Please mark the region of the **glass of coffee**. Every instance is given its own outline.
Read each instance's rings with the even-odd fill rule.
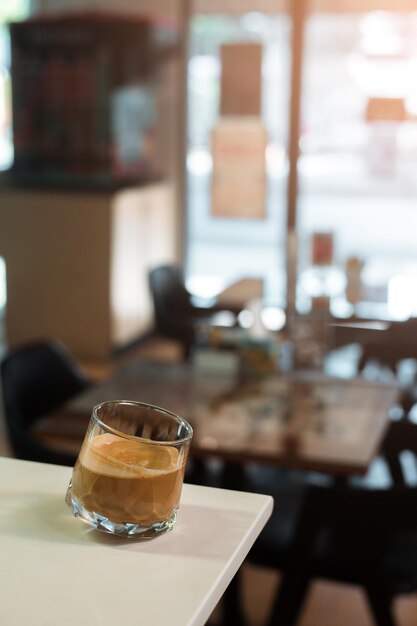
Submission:
[[[188,454],[193,432],[191,427],[185,420],[162,408],[134,401],[109,401],[96,405],[93,409],[88,429],[72,474],[65,501],[76,517],[97,529],[108,533],[129,537],[151,538],[172,529],[176,519]]]

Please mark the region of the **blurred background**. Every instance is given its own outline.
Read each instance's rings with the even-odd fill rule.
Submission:
[[[216,299],[238,315],[235,331],[251,328],[253,338],[273,337],[273,357],[280,373],[298,365],[321,369],[326,348],[348,347],[342,355],[328,355],[323,371],[347,378],[362,374],[368,359],[379,361],[379,367],[367,370],[369,377],[389,378],[407,390],[399,415],[416,424],[417,347],[413,340],[417,313],[417,81],[417,0],[118,0],[117,6],[109,0],[0,0],[0,354],[33,340],[52,337],[62,342],[97,383],[118,367],[130,347],[142,347],[141,357],[172,355],[167,345],[145,346],[159,322],[148,278],[155,267],[170,265],[181,269],[188,297],[208,310]],[[315,586],[301,625],[372,624],[360,589],[321,582]],[[244,569],[244,594],[249,624],[264,623],[279,574],[248,565]],[[404,624],[415,624],[415,598],[401,600],[398,612]],[[345,334],[322,346],[323,320],[327,329],[341,328]],[[300,346],[305,349],[299,361],[286,365],[286,349]],[[176,330],[189,358],[189,327]],[[228,368],[224,351],[214,363],[222,376]],[[0,454],[9,454],[6,435],[0,435]],[[414,365],[400,373],[398,362],[412,359]],[[172,317],[182,318],[174,303]],[[168,323],[168,337],[176,335]],[[292,485],[291,469],[285,477]]]
[[[416,314],[415,212],[417,141],[417,94],[413,79],[416,58],[417,13],[410,2],[357,2],[307,0],[296,7],[285,1],[173,1],[120,3],[116,16],[104,2],[79,3],[67,0],[3,0],[0,12],[0,168],[3,172],[0,190],[0,302],[10,343],[44,333],[53,317],[68,315],[65,323],[50,329],[82,356],[106,357],[112,349],[146,333],[152,316],[143,274],[157,261],[176,260],[183,266],[187,285],[195,296],[210,298],[242,277],[262,280],[264,305],[278,311],[271,323],[279,326],[286,311],[306,314],[323,305],[337,319],[403,320]],[[94,289],[101,313],[96,343],[74,338],[74,316],[82,314],[73,304],[83,298],[83,309],[94,308]],[[91,217],[88,250],[90,258],[101,255],[108,276],[97,279],[91,267],[80,283],[69,275],[83,267],[83,250],[75,264],[70,254],[84,238]],[[37,227],[58,245],[64,221],[73,224],[64,236],[72,238],[58,272],[51,255],[58,254],[24,223],[38,210]],[[94,22],[115,20],[106,35],[92,35],[96,43],[77,42],[77,24],[63,26],[68,17],[81,21],[85,15],[94,33]],[[43,277],[51,270],[51,286],[64,275],[67,289],[60,307],[44,294]],[[104,122],[93,131],[102,139],[101,156],[94,153],[86,138],[91,119],[102,111]],[[130,34],[121,48],[122,33],[144,17],[150,18],[152,37]],[[102,104],[90,94],[102,75]],[[145,68],[124,61],[139,57],[147,58]],[[43,20],[55,34],[42,35]],[[67,47],[58,39],[67,27]],[[117,49],[112,64],[106,65],[106,57]],[[27,28],[19,30],[19,22],[30,18]],[[42,266],[40,246],[49,259]],[[29,286],[21,277],[25,265]],[[105,250],[103,237],[111,238]]]

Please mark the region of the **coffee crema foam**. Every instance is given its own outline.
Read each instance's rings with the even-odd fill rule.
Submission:
[[[178,463],[178,451],[175,447],[160,446],[153,444],[147,444],[122,438],[109,433],[95,436],[80,453],[80,462],[89,471],[105,476],[117,478],[140,478],[153,477],[176,470]]]
[[[106,433],[94,437],[84,443],[73,472],[72,486],[73,494],[88,511],[100,514],[115,522],[122,523],[137,523],[144,526],[169,519],[178,507],[185,470],[185,459],[180,462],[178,451],[175,447],[131,440]]]

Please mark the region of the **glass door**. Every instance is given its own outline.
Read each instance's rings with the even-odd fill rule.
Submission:
[[[187,74],[188,90],[188,113],[186,161],[187,231],[186,267],[189,287],[199,296],[213,295],[228,284],[243,278],[261,278],[264,282],[264,301],[284,307],[286,296],[286,228],[288,164],[288,121],[289,115],[292,25],[286,1],[256,0],[194,0],[189,25],[189,50]]]
[[[329,304],[331,313],[338,317],[356,316],[374,319],[404,319],[417,313],[417,258],[415,241],[417,229],[417,87],[414,78],[417,61],[417,3],[385,0],[376,11],[375,3],[322,0],[309,0],[305,20],[298,172],[299,190],[297,209],[298,261],[297,306],[299,312],[310,312],[316,303]]]

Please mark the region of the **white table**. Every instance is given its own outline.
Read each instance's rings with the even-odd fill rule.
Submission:
[[[173,531],[150,541],[117,538],[91,529],[73,517],[63,501],[72,468],[0,458],[0,623],[9,626],[71,626],[82,623],[91,626],[180,626],[203,625],[208,618],[272,512],[273,500],[267,496],[188,485],[184,485],[176,527]]]

